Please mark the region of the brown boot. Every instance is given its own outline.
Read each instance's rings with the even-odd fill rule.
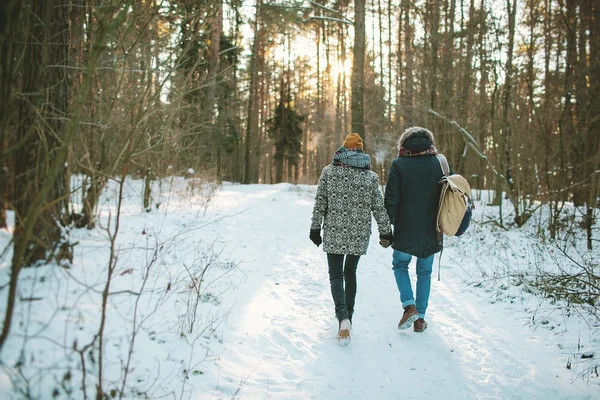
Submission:
[[[427,324],[425,320],[421,318],[418,318],[414,323],[414,331],[417,332],[422,332],[427,328]]]
[[[410,305],[406,307],[405,307],[403,316],[402,317],[398,324],[398,329],[405,330],[403,329],[408,329],[418,318],[418,314],[415,305]]]

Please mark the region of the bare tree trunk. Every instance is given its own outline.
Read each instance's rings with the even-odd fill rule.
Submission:
[[[151,191],[152,179],[152,169],[148,166],[145,171],[144,183],[143,200],[143,209],[148,212],[151,211],[151,197],[152,189]]]
[[[454,32],[456,0],[446,0],[445,5],[445,27],[442,60],[440,93],[441,111],[448,115],[453,115],[454,111],[453,107],[454,103],[454,70],[453,66],[454,58]],[[455,170],[461,171],[462,152],[464,140],[460,136],[452,135],[443,140],[445,135],[439,138],[445,144],[444,148]]]
[[[417,86],[418,90],[418,99],[423,99],[423,103],[428,103],[430,95],[429,90],[430,59],[431,47],[431,16],[432,0],[425,0],[424,9],[425,7],[423,21],[424,40],[422,54],[422,60],[419,81],[421,84]],[[415,8],[415,13],[418,11]]]
[[[589,115],[592,117],[588,126],[587,139],[587,154],[584,156],[591,161],[590,171],[588,185],[587,212],[586,210],[587,222],[587,245],[588,249],[592,250],[592,226],[594,222],[594,208],[598,213],[600,194],[600,174],[596,171],[600,170],[600,62],[600,27],[597,25],[600,20],[600,0],[593,0],[587,9],[589,25],[590,45],[590,61],[589,72],[590,92]]]
[[[473,50],[475,39],[475,35],[477,27],[475,12],[475,1],[471,0],[469,8],[469,19],[466,25],[466,46],[461,38],[461,49],[466,47],[461,85],[457,85],[457,93],[461,93],[456,101],[458,108],[457,113],[461,125],[469,130],[469,105],[471,97],[471,89],[473,81],[472,71],[473,69]],[[463,152],[462,140],[457,143],[461,144],[460,149],[457,145],[453,153],[457,156],[456,163],[457,170],[461,170],[463,158],[461,155]],[[461,3],[461,21],[465,21],[462,15],[463,6]],[[463,55],[463,49],[459,54]]]
[[[561,123],[560,135],[561,139],[560,147],[564,150],[566,145],[565,140],[570,139],[574,134],[575,127],[574,124],[574,116],[573,95],[574,89],[575,71],[577,60],[577,40],[576,31],[577,27],[575,11],[575,0],[566,0],[566,6],[565,23],[567,44],[565,69],[564,88],[565,106]],[[561,165],[561,171],[565,171],[564,165]]]
[[[216,9],[213,16],[211,23],[210,44],[209,49],[210,54],[209,59],[208,72],[209,78],[207,96],[208,118],[211,142],[213,145],[212,153],[214,158],[213,161],[216,166],[216,178],[219,185],[222,181],[221,158],[221,151],[223,143],[217,120],[218,112],[217,113],[220,94],[217,93],[218,77],[220,70],[220,46],[223,24],[223,4],[221,0],[218,0],[215,5]]]
[[[497,119],[497,109],[499,85],[497,73],[494,69],[497,67],[493,67],[494,71],[494,90],[491,97],[490,112],[490,127],[492,139],[494,144],[497,148],[498,153],[495,152],[495,163],[498,171],[502,171],[502,158],[501,145],[502,143],[499,137]],[[499,217],[501,226],[503,224],[502,207],[503,201],[503,186],[502,181],[499,177],[495,177],[494,186],[494,198],[492,204],[500,207]]]
[[[85,157],[87,161],[85,171],[88,176],[90,181],[86,191],[83,187],[84,192],[82,202],[82,218],[75,220],[76,226],[91,229],[95,228],[96,224],[96,217],[95,215],[100,196],[107,181],[106,176],[100,171],[105,171],[109,163],[108,156],[109,158],[107,141],[96,126],[90,124],[84,141],[86,144]],[[83,31],[85,24],[85,36],[86,40],[81,46],[85,48],[84,54],[89,54],[92,50],[92,44],[95,39],[95,27],[93,23],[92,13],[89,11],[87,20],[85,20],[85,13],[79,25]],[[94,85],[90,85],[86,100],[88,104],[89,119],[93,121],[97,118],[100,112],[95,101]],[[85,7],[90,9],[95,6],[95,0],[88,0]],[[95,73],[90,78],[93,82],[97,82],[98,78]],[[81,64],[85,64],[83,53],[79,61]]]
[[[245,171],[243,183],[257,183],[259,178],[259,146],[258,142],[259,128],[259,78],[258,74],[262,55],[262,23],[261,18],[262,0],[257,0],[254,27],[254,36],[249,70],[250,78],[249,96],[247,126],[245,149]]]
[[[231,128],[237,138],[241,129],[240,122],[238,115],[240,99],[238,94],[239,88],[238,68],[237,64],[232,66],[232,91],[231,96],[232,100],[232,108],[229,112],[231,115]],[[241,169],[243,153],[242,152],[241,140],[235,140],[234,148],[231,155],[231,166],[230,179],[235,182],[241,182],[243,179],[243,174]],[[231,3],[233,10],[235,20],[232,29],[231,37],[233,45],[237,45],[239,41],[242,22],[242,17],[240,11],[240,1],[236,1]]]
[[[284,159],[285,158],[281,157],[275,160],[275,171],[276,169],[275,176],[275,182],[273,183],[279,183],[283,182],[284,170]]]
[[[475,36],[477,29],[475,9],[475,0],[470,0],[469,13],[469,19],[466,28],[467,33],[466,48],[466,54],[464,62],[462,85],[462,93],[459,100],[459,107],[460,123],[465,127],[468,120],[469,100],[471,91],[473,62],[473,51]]]
[[[392,15],[393,11],[392,6],[392,0],[388,0],[388,5],[387,9],[388,13],[388,21],[387,28],[388,32],[387,45],[389,49],[388,60],[388,90],[387,103],[388,105],[387,110],[387,114],[390,121],[390,128],[392,125],[393,112],[392,109],[393,97],[394,95],[392,91],[393,73],[393,66],[392,62],[393,58],[393,55],[391,51],[392,47],[392,34],[393,30],[392,23]]]
[[[414,67],[413,56],[413,36],[414,38],[413,28],[411,24],[411,6],[412,2],[409,0],[403,0],[402,3],[403,7],[404,25],[404,54],[406,65],[404,76],[404,86],[402,102],[404,113],[404,119],[407,125],[411,125],[415,123],[414,116],[414,84],[413,71]]]
[[[395,122],[394,126],[398,132],[401,128],[402,122],[406,122],[406,114],[404,100],[405,94],[403,90],[404,78],[403,55],[404,50],[403,47],[403,13],[406,12],[404,8],[404,3],[408,0],[403,0],[399,13],[398,18],[397,32],[396,75],[395,83],[396,97]],[[408,34],[404,31],[404,35]]]
[[[258,150],[257,165],[259,180],[258,182],[265,183],[270,183],[269,181],[267,167],[264,162],[260,162],[266,158],[263,153],[266,146],[265,131],[266,111],[271,108],[270,101],[270,95],[269,97],[271,80],[272,75],[269,61],[264,58],[266,57],[261,57],[260,69],[262,72],[259,82],[259,110],[258,139],[257,148]]]
[[[0,7],[0,229],[6,226],[6,211],[8,203],[9,179],[7,157],[9,145],[8,128],[11,115],[13,111],[11,105],[11,95],[13,83],[13,78],[16,67],[15,63],[16,59],[15,55],[17,48],[16,34],[21,20],[22,0],[5,0]]]
[[[544,0],[544,12],[546,16],[544,23],[544,95],[542,107],[543,111],[543,132],[544,156],[543,158],[546,189],[548,192],[548,196],[550,215],[548,227],[551,239],[555,239],[558,228],[559,216],[559,204],[560,196],[554,194],[554,181],[552,178],[552,169],[550,162],[552,156],[553,122],[553,111],[552,113],[553,102],[551,82],[551,73],[550,65],[552,52],[553,40],[551,26],[553,22],[552,13],[552,0]]]
[[[364,118],[364,74],[365,52],[365,0],[355,0],[355,20],[354,24],[355,36],[353,56],[352,82],[351,107],[351,129],[353,133],[357,133],[362,137],[364,142],[366,142]]]
[[[587,147],[590,145],[588,132],[589,122],[589,89],[587,86],[587,76],[589,71],[587,50],[589,42],[587,32],[589,28],[587,21],[586,8],[592,8],[592,4],[588,4],[588,0],[577,0],[579,18],[578,59],[575,71],[575,94],[576,98],[575,107],[576,133],[572,143],[573,165],[573,182],[578,183],[586,182],[588,176],[594,171],[589,167],[592,167],[594,158],[592,154],[591,160],[582,156],[588,154]],[[589,185],[584,184],[575,187],[573,192],[574,204],[587,205]],[[586,222],[588,218],[583,218]]]
[[[429,80],[429,105],[432,110],[435,110],[437,106],[438,64],[439,33],[439,25],[440,15],[439,4],[437,0],[428,0],[431,8],[431,29],[430,34],[431,48],[429,58],[430,62],[429,69],[430,67]]]
[[[377,0],[378,12],[378,24],[379,54],[380,86],[385,89],[384,78],[384,68],[383,45],[383,23],[382,19],[383,15],[382,16],[381,0]]]
[[[513,67],[515,25],[517,4],[517,0],[506,0],[509,24],[508,29],[508,41],[507,58],[505,66],[506,75],[504,84],[502,128],[504,161],[505,175],[510,191],[514,192],[515,186],[512,174],[512,161],[511,128],[510,113],[512,97]],[[519,204],[514,204],[515,208],[515,221],[521,227]]]
[[[351,128],[351,122],[349,116],[348,96],[347,83],[347,76],[345,68],[343,70],[342,85],[343,109],[343,129],[344,133],[347,133],[349,128]],[[342,29],[345,33],[342,38],[342,42],[341,42],[344,65],[345,65],[346,55],[346,48],[345,38],[349,35],[349,31],[347,25],[344,25]]]
[[[480,5],[478,23],[479,21],[478,41],[479,63],[480,72],[479,89],[479,109],[478,117],[479,130],[478,141],[480,148],[486,148],[484,147],[486,137],[485,132],[488,131],[489,121],[487,108],[488,106],[488,97],[487,92],[488,82],[488,63],[485,48],[485,34],[487,30],[486,17],[485,0],[481,0]],[[480,160],[478,169],[479,181],[479,188],[484,188],[487,181],[486,168],[483,160]]]
[[[277,131],[275,134],[276,139],[274,156],[275,162],[275,183],[280,183],[283,181],[284,171],[284,163],[286,156],[286,151],[285,146],[280,141],[285,134],[286,125],[286,112],[285,99],[286,93],[285,86],[285,82],[282,72],[282,77],[280,81],[279,101],[279,105],[281,116],[281,121],[276,125]]]
[[[323,123],[325,111],[323,105],[323,91],[321,59],[321,48],[322,44],[321,29],[323,25],[322,23],[315,24],[316,60],[316,104],[315,102],[316,108],[315,112],[316,118],[316,122],[315,126],[318,132],[320,132],[322,136],[325,134]],[[325,146],[320,146],[316,149],[318,153],[329,153]]]
[[[32,164],[33,168],[26,169],[22,174],[15,208],[19,215],[17,229],[14,236],[14,246],[7,305],[0,341],[0,350],[5,343],[10,330],[16,298],[18,277],[22,267],[31,263],[41,252],[39,243],[33,243],[35,253],[30,252],[33,236],[40,238],[38,233],[49,219],[46,215],[55,212],[55,207],[46,205],[48,199],[58,205],[56,191],[64,188],[60,179],[65,158],[81,116],[82,104],[91,82],[90,77],[98,61],[98,57],[105,47],[104,40],[108,30],[116,26],[113,22],[109,27],[105,17],[110,15],[119,22],[128,6],[126,2],[118,15],[114,13],[116,7],[112,6],[105,8],[105,16],[99,20],[96,40],[89,57],[79,93],[74,103],[72,116],[64,129],[60,124],[64,119],[41,125],[46,129],[53,128],[55,135],[64,134],[62,141],[49,149],[50,159],[45,160],[46,164],[44,178],[40,184],[37,160]],[[55,68],[59,71],[48,72],[43,70],[49,65],[64,65],[68,48],[67,6],[49,1],[42,5],[35,1],[32,10],[32,15],[40,16],[29,27],[30,36],[25,56],[27,68],[24,78],[24,93],[31,95],[31,103],[21,105],[20,120],[22,129],[30,125],[32,130],[37,128],[36,115],[32,115],[31,105],[41,103],[32,94],[36,88],[41,91],[47,90],[45,99],[51,100],[58,99],[52,105],[53,115],[66,111],[66,94],[67,86],[66,68]],[[46,132],[42,131],[39,136],[33,136],[32,143],[25,146],[29,151],[23,156],[32,157],[33,150],[39,147],[37,140]],[[50,45],[42,46],[46,37],[53,37]],[[24,163],[20,162],[17,168],[24,168]],[[41,88],[35,86],[35,79],[39,79],[37,83]],[[46,87],[50,83],[55,85],[51,88]],[[47,52],[49,46],[53,51]],[[55,217],[54,222],[60,219]],[[54,257],[59,258],[60,254]]]
[[[336,83],[335,110],[335,132],[337,132],[337,142],[341,144],[344,137],[343,117],[342,106],[342,87],[343,71],[341,70],[337,72]],[[337,58],[341,61],[339,61],[342,66],[344,65],[345,57],[342,52],[343,44],[343,28],[340,22],[338,26],[338,51]],[[303,146],[304,152],[308,148],[305,146],[307,145]],[[306,129],[304,134],[306,135]]]
[[[325,72],[323,82],[323,86],[325,89],[323,92],[321,109],[323,110],[325,115],[329,115],[328,109],[330,105],[330,100],[332,84],[332,77],[331,73],[332,69],[331,61],[330,40],[331,35],[330,30],[330,25],[324,21],[322,21],[322,39],[325,51]],[[337,146],[336,140],[338,132],[334,130],[334,126],[332,126],[330,118],[328,117],[323,119],[325,124],[323,128],[325,134],[327,146],[327,153],[332,154],[335,150],[334,146]],[[288,92],[290,88],[291,82],[288,78]],[[290,175],[290,181],[294,180]]]
[[[587,82],[588,66],[588,58],[587,49],[588,43],[587,30],[589,29],[586,23],[586,8],[592,5],[585,0],[576,0],[579,18],[578,30],[579,36],[577,41],[578,47],[578,52],[576,64],[574,71],[575,100],[574,115],[576,123],[575,134],[571,144],[573,171],[573,182],[578,183],[584,182],[591,171],[588,169],[592,164],[593,158],[589,160],[581,156],[587,153],[586,148],[588,144],[588,138],[587,131],[589,123],[588,113],[589,101]],[[573,188],[573,197],[575,205],[583,205],[587,203],[588,196],[587,195],[588,186],[584,184]]]
[[[32,5],[32,15],[40,16],[30,21],[30,34],[25,54],[23,92],[27,98],[20,103],[19,137],[24,137],[32,131],[36,132],[24,146],[17,150],[15,173],[19,178],[15,187],[14,203],[17,216],[15,236],[15,241],[18,240],[26,217],[46,177],[48,165],[57,155],[57,150],[62,146],[61,139],[64,134],[64,121],[68,116],[68,97],[70,82],[67,68],[54,67],[68,63],[69,35],[69,21],[67,0],[53,0],[41,3],[36,1]],[[35,235],[36,241],[30,244],[29,259],[20,261],[25,265],[54,256],[63,256],[68,260],[72,259],[67,246],[54,254],[64,241],[58,224],[65,221],[63,205],[63,199],[66,194],[64,183],[65,165],[64,159],[57,174],[59,178],[46,199],[53,205],[45,207],[36,224]]]
[[[452,103],[453,97],[453,77],[454,41],[454,32],[456,0],[446,0],[445,6],[446,10],[445,27],[445,33],[442,66],[442,78],[441,93],[442,111],[449,114],[449,107]]]

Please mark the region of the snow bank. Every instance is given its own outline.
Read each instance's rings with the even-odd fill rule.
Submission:
[[[153,205],[149,213],[142,209],[143,181],[127,180],[120,228],[116,242],[116,266],[109,291],[104,340],[103,380],[105,392],[134,399],[148,397],[228,399],[232,398],[323,399],[348,398],[371,399],[412,398],[595,398],[600,396],[599,380],[594,372],[600,339],[589,309],[545,297],[531,283],[537,274],[570,268],[563,253],[551,252],[553,244],[538,240],[540,229],[545,232],[547,212],[541,207],[523,228],[503,230],[491,221],[498,219],[498,207],[489,206],[491,192],[478,193],[473,223],[464,238],[448,238],[441,260],[441,282],[434,281],[427,318],[430,325],[425,333],[400,332],[395,328],[402,312],[391,268],[391,250],[379,247],[374,233],[367,256],[362,257],[358,269],[358,291],[351,345],[341,349],[335,342],[336,328],[324,253],[308,240],[315,186],[302,185],[241,185],[226,183],[219,188],[196,179],[170,178],[152,183]],[[21,398],[26,390],[34,398],[79,398],[94,397],[99,368],[97,332],[110,252],[108,229],[114,229],[117,187],[113,182],[104,190],[99,207],[99,224],[95,230],[72,230],[72,240],[77,243],[73,267],[66,269],[53,265],[23,270],[19,284],[19,298],[10,339],[2,353],[3,368],[0,377],[0,398]],[[9,247],[0,260],[0,295],[6,296],[11,253]],[[598,261],[598,251],[585,253],[579,229],[567,250]],[[11,231],[0,231],[0,249],[10,243]],[[505,203],[503,218],[510,221],[510,205]],[[6,301],[3,297],[0,311],[3,315]]]

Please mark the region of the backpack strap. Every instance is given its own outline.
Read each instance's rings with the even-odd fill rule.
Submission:
[[[444,198],[448,189],[448,186],[447,181],[444,181],[439,183],[443,183],[438,204],[437,214],[436,219],[436,231],[440,233],[441,233],[440,227],[439,224],[439,220],[441,212],[441,208],[443,201]]]
[[[442,280],[441,279],[441,260],[443,252],[443,248],[442,246],[438,260],[438,281]]]
[[[442,191],[438,203],[438,210],[436,220],[436,229],[438,233],[441,233],[438,222],[440,217],[441,207],[447,188],[448,190],[447,179],[450,173],[449,168],[448,162],[443,154],[437,154],[436,157],[441,167],[444,177],[439,183],[447,183],[442,186]]]
[[[450,169],[447,160],[443,154],[437,154],[436,156],[439,162],[443,173],[445,177],[448,177],[450,174]]]

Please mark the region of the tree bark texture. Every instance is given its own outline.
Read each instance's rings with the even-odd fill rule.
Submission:
[[[246,133],[245,154],[245,166],[244,183],[257,183],[259,178],[259,105],[259,68],[262,63],[262,39],[261,14],[262,0],[258,0],[256,6],[256,14],[254,24],[254,34],[249,71],[250,79],[248,113]]]
[[[64,121],[68,116],[68,99],[70,84],[68,71],[64,66],[68,63],[69,30],[68,3],[64,0],[51,0],[43,2],[32,1],[29,22],[29,31],[24,59],[23,94],[24,98],[19,104],[19,126],[18,137],[30,137],[26,144],[17,150],[14,168],[17,179],[13,195],[13,202],[16,214],[15,240],[19,240],[24,221],[48,173],[48,169],[58,153],[64,133]],[[60,224],[63,220],[63,204],[61,200],[66,194],[63,180],[65,165],[62,161],[58,174],[59,178],[49,194],[34,231],[35,240],[31,243],[26,259],[21,261],[26,264],[45,259],[57,250],[62,241]]]
[[[414,116],[414,101],[413,52],[413,29],[411,23],[411,6],[412,2],[409,0],[403,0],[402,2],[404,22],[404,55],[406,66],[404,74],[403,87],[402,108],[404,112],[404,118],[406,125],[411,125],[415,123]]]
[[[355,0],[355,18],[354,25],[355,37],[353,55],[353,64],[351,82],[351,129],[353,133],[357,133],[362,137],[364,142],[366,142],[364,115],[364,79],[365,57],[365,0]]]
[[[16,68],[15,57],[18,47],[16,39],[21,18],[22,4],[22,0],[5,0],[0,6],[0,229],[6,227],[6,211],[8,207],[8,200],[10,187],[9,182],[10,176],[9,171],[7,154],[9,145],[8,128],[10,119],[13,114],[13,109],[11,101],[13,85],[13,80]]]

